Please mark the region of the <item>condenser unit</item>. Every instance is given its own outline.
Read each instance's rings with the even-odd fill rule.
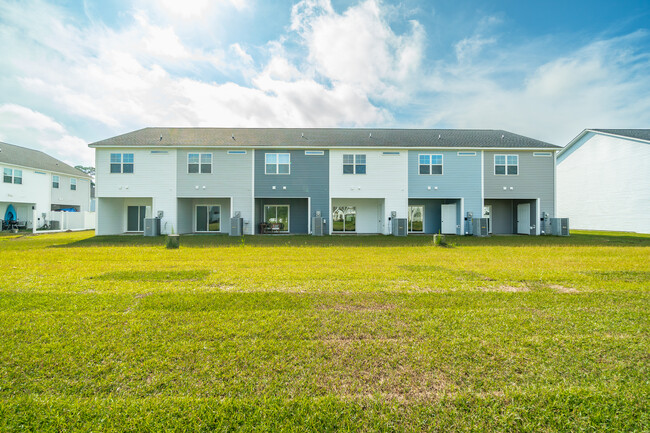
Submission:
[[[551,218],[550,221],[551,230],[551,234],[555,236],[569,236],[569,218]]]
[[[232,236],[242,236],[243,220],[243,218],[237,216],[230,218],[230,231],[229,235]],[[235,213],[236,216],[239,213]]]
[[[144,236],[160,236],[160,218],[144,218]]]
[[[408,222],[406,218],[393,218],[392,221],[392,234],[395,236],[407,236],[408,228]]]
[[[324,228],[323,219],[320,215],[320,211],[318,211],[316,216],[312,218],[312,235],[315,236],[323,236]]]
[[[472,221],[473,236],[485,237],[489,235],[488,226],[488,218],[473,218]]]

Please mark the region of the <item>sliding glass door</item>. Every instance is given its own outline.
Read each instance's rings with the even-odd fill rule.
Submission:
[[[424,205],[409,205],[408,220],[408,228],[409,232],[424,232]]]
[[[220,206],[198,205],[200,206],[196,206],[196,232],[220,232]]]
[[[334,207],[332,214],[332,222],[333,220],[332,230],[335,232],[356,232],[356,207],[341,206],[339,207]]]
[[[127,206],[127,232],[135,232],[144,231],[144,222],[146,207],[144,206]]]
[[[284,232],[289,232],[289,205],[264,205],[264,221],[271,229],[275,229],[275,227],[278,227],[277,231]]]

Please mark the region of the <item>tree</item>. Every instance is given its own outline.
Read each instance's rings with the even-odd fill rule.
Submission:
[[[94,178],[95,176],[95,167],[77,165],[75,168],[89,175]]]

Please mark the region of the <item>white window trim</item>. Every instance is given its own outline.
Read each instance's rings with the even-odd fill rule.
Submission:
[[[70,190],[72,191],[76,191],[77,189],[77,185],[78,183],[76,178],[70,178]],[[73,186],[74,184],[74,189],[72,188]]]
[[[3,183],[8,183],[16,185],[23,185],[23,180],[24,178],[22,169],[18,169],[6,167],[3,167],[2,173],[3,177]],[[4,179],[4,172],[5,170],[9,170],[11,174],[10,173],[11,181],[9,182],[5,182]],[[15,180],[17,178],[16,174],[16,170],[20,172],[20,176],[17,177],[21,179],[20,183],[16,183]]]
[[[128,175],[135,174],[135,153],[133,152],[119,153],[121,152],[110,152],[109,155],[109,174],[126,174]],[[111,161],[111,155],[113,154],[119,154],[120,156],[120,171],[116,173],[111,172],[111,165],[114,164],[118,164]],[[124,170],[124,155],[133,155],[133,162],[129,162],[125,164],[132,164],[133,166],[133,172],[129,173],[125,173]]]
[[[422,154],[418,154],[418,175],[427,176],[440,176],[444,175],[444,155],[442,154],[436,154],[424,153]],[[426,174],[424,174],[420,173],[420,166],[422,165],[427,165],[430,167],[430,173]],[[421,164],[420,161],[420,157],[421,155],[425,155],[430,157],[430,163],[428,164]],[[432,164],[431,161],[431,157],[434,156],[440,156],[441,158],[441,164]],[[433,171],[431,168],[435,165],[440,165],[441,167],[441,172],[440,174],[434,173],[431,172]]]
[[[53,175],[52,178],[52,189],[59,189],[60,187],[60,177],[57,175]],[[57,186],[56,187],[54,186],[55,180],[56,177],[56,182]]]
[[[518,176],[520,171],[519,168],[519,155],[517,154],[495,154],[494,156],[493,163],[494,161],[493,168],[493,172],[495,176]],[[496,157],[498,157],[499,156],[504,156],[505,158],[505,174],[497,174],[496,171]],[[508,164],[508,156],[516,156],[517,158],[517,165],[516,163],[517,170],[517,174],[508,174],[508,167],[513,165],[512,164]],[[498,165],[502,165],[504,164],[500,164]]]
[[[223,221],[222,207],[220,204],[208,203],[197,203],[194,208],[194,233],[222,233]],[[208,230],[204,231],[199,231],[197,225],[198,207],[219,207],[220,222],[220,226],[218,231],[212,231]],[[207,222],[209,227],[209,219]]]
[[[291,173],[291,154],[287,152],[283,152],[279,153],[275,152],[266,152],[265,154],[264,152],[264,157],[265,175],[290,175]],[[279,161],[279,156],[281,155],[288,155],[289,159],[289,164],[288,162],[289,169],[288,173],[279,173],[279,165],[281,164]],[[275,163],[276,167],[276,173],[268,173],[267,170],[267,165],[274,165],[272,164],[267,164],[266,159],[267,155],[276,155],[277,159],[277,162]],[[286,163],[282,163],[283,166]]]
[[[347,154],[343,154],[343,156],[348,155],[352,155],[353,157],[353,163],[351,164],[346,164],[343,160],[341,168],[342,166],[343,175],[366,175],[367,173],[368,163],[368,159],[367,154],[357,153],[352,154],[346,153]],[[361,164],[356,162],[356,156],[359,155],[363,155],[365,158],[365,163]],[[345,173],[343,167],[346,165],[352,165],[353,167],[353,172],[351,173]],[[363,165],[366,169],[365,173],[357,173],[357,166],[359,165]]]
[[[280,233],[289,233],[290,231],[290,221],[291,223],[290,210],[291,206],[288,204],[264,204],[263,207],[263,219],[265,223],[267,219],[266,214],[266,208],[267,206],[280,207],[287,207],[287,229],[285,230],[281,230]],[[276,214],[277,216],[277,212],[276,210]]]
[[[206,152],[201,153],[195,152],[188,152],[187,157],[187,165],[186,163],[187,174],[193,175],[197,174],[212,174],[213,172],[213,163],[214,157],[212,153]],[[199,155],[198,170],[200,170],[196,173],[190,173],[189,170],[189,158],[191,154],[195,155]],[[207,154],[211,155],[210,161],[210,172],[208,173],[204,173],[202,170],[201,156],[203,155],[207,155]]]

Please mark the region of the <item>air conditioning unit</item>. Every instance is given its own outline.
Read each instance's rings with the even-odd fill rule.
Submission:
[[[408,220],[405,218],[394,218],[391,220],[392,224],[392,234],[395,236],[407,236],[408,230]]]
[[[312,218],[312,235],[315,236],[323,236],[324,232],[324,227],[323,220],[324,219],[319,216],[317,216]],[[321,212],[317,212],[318,214]]]
[[[488,228],[488,218],[473,218],[472,221],[473,236],[485,237],[489,235]]]
[[[555,236],[569,236],[569,218],[551,218],[550,221],[551,230],[551,234]]]
[[[160,218],[144,218],[144,236],[160,236]]]
[[[230,230],[229,235],[232,236],[242,236],[243,220],[243,218],[236,216],[230,219]],[[239,213],[238,212],[234,214],[236,215]]]

